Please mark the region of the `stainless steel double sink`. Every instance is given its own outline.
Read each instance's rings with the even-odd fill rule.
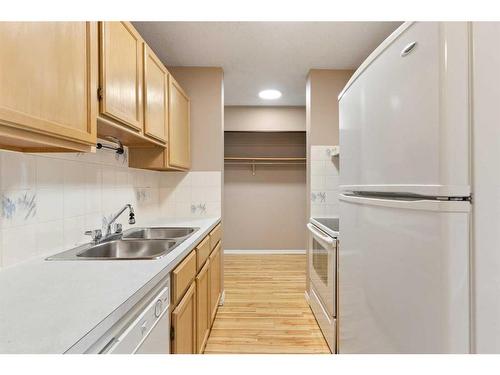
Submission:
[[[101,242],[97,243],[89,243],[67,251],[51,256],[46,260],[128,260],[157,259],[169,253],[198,230],[200,228],[184,227],[151,227],[147,228],[133,228],[121,233],[112,235]]]

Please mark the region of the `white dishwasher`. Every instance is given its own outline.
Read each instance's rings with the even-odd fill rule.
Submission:
[[[127,322],[121,324],[121,328],[119,332],[113,336],[99,353],[104,354],[170,354],[170,288],[169,277],[161,283],[160,290],[143,302],[144,308],[141,307],[139,312]]]

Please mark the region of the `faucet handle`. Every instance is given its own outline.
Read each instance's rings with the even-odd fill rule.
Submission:
[[[93,242],[98,242],[102,237],[102,233],[101,229],[97,229],[93,230],[85,231],[85,235],[90,235],[92,239]]]
[[[118,223],[115,223],[115,233],[121,233],[122,231],[122,224]]]

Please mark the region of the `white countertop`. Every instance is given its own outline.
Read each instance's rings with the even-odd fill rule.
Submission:
[[[163,258],[152,260],[142,260],[48,261],[37,259],[0,271],[0,353],[49,353],[82,352],[100,337],[181,261],[211,230],[220,221],[220,217],[201,219],[172,219],[158,220],[140,226],[180,226],[199,227],[200,229]]]

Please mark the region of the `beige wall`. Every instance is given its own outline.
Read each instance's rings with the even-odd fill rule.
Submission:
[[[304,166],[257,166],[255,177],[252,173],[250,166],[225,166],[224,176],[223,211],[225,227],[225,249],[242,250],[304,250],[306,217],[306,171]],[[233,157],[239,152],[245,155],[255,154],[269,156],[269,152],[282,156],[289,152],[296,156],[305,156],[305,144],[303,135],[293,133],[269,134],[261,133],[231,134],[226,137],[226,151]],[[271,108],[241,107],[225,107],[225,119],[230,118],[231,130],[244,123],[244,130],[268,130],[270,124],[281,124],[281,130],[293,123],[294,127],[286,130],[298,129],[305,130],[305,107],[275,107]]]
[[[224,221],[225,249],[252,250],[299,249],[304,250],[306,217],[306,181],[305,168],[301,166],[271,167],[257,167],[255,176],[253,176],[249,166],[232,166],[225,169],[224,177]]]
[[[174,77],[186,91],[190,97],[191,101],[191,148],[192,166],[191,170],[196,171],[223,171],[223,129],[224,125],[223,70],[217,67],[169,67],[168,69]]]
[[[339,131],[338,96],[354,72],[351,70],[326,70],[312,69],[309,73],[307,81],[306,94],[306,126],[310,145],[337,145],[339,141]]]
[[[306,123],[305,118],[305,107],[295,107],[291,106],[287,107],[243,106],[225,106],[225,131],[305,131],[305,127]]]

